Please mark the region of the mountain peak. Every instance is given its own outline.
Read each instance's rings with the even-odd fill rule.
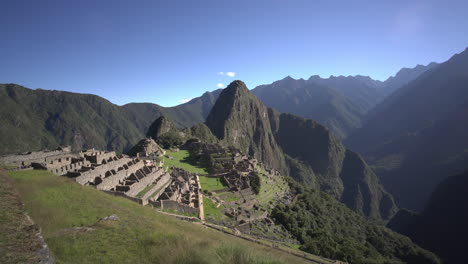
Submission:
[[[226,92],[235,93],[240,93],[248,91],[248,89],[246,85],[243,81],[239,80],[234,80],[224,89]]]

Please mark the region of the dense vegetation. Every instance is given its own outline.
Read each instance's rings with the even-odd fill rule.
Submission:
[[[144,207],[125,198],[115,197],[85,186],[81,186],[64,177],[58,177],[44,171],[25,171],[9,173],[15,180],[22,199],[29,214],[42,229],[44,237],[49,246],[54,257],[58,263],[217,263],[302,263],[303,260],[270,248],[265,247],[197,225],[159,214],[149,207]],[[102,218],[114,214],[119,217],[119,221],[98,221]],[[88,227],[93,229],[86,231],[77,231],[74,227]]]
[[[260,191],[261,187],[261,181],[259,175],[256,173],[255,173],[249,177],[250,182],[250,187],[251,187],[253,192],[258,195]]]
[[[351,263],[361,263],[365,264],[376,263],[440,263],[437,257],[431,253],[418,247],[408,238],[398,234],[382,226],[370,223],[325,193],[309,189],[293,183],[294,189],[299,192],[298,200],[293,204],[289,205],[280,204],[275,207],[272,213],[273,217],[298,239],[302,245],[301,249],[311,253],[335,259],[345,260]]]

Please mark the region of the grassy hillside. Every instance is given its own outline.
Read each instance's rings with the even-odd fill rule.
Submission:
[[[20,193],[27,211],[38,225],[42,228],[44,237],[58,263],[299,263],[303,261],[287,254],[205,228],[197,224],[188,223],[159,214],[151,208],[142,206],[123,198],[114,197],[89,187],[81,186],[64,177],[58,177],[47,172],[29,171],[22,172],[12,172],[8,174],[15,179],[16,186]],[[98,221],[102,218],[114,214],[119,217],[119,221]],[[91,227],[91,231],[78,231],[73,227]]]

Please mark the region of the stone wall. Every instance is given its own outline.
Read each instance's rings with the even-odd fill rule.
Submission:
[[[81,161],[69,164],[58,167],[52,168],[47,168],[47,170],[54,174],[61,176],[66,175],[67,173],[76,171],[86,166],[90,166],[90,165],[89,161],[85,160]]]
[[[117,171],[117,173],[104,178],[100,184],[98,184],[96,188],[99,190],[110,190],[120,183],[119,182],[130,176],[131,174],[144,167],[145,165],[143,161],[131,161],[126,164],[129,168],[127,170],[123,170]]]
[[[154,182],[157,178],[161,176],[163,172],[163,170],[159,169],[161,170],[154,171],[145,177],[143,177],[140,181],[130,185],[130,188],[126,193],[127,196],[131,196],[133,197],[143,190],[149,185]]]
[[[86,153],[85,152],[84,157],[92,163],[98,164],[102,164],[115,157],[116,157],[116,153],[114,152],[94,151],[96,152]]]
[[[79,176],[74,179],[79,183],[83,185],[91,183],[94,183],[94,181],[96,177],[105,178],[105,173],[108,171],[114,170],[115,172],[119,171],[119,168],[124,168],[123,166],[132,161],[132,159],[124,157],[119,159],[118,159],[109,163],[100,165],[96,167],[91,167],[91,169],[90,170],[81,172]]]
[[[193,215],[197,214],[198,216],[199,212],[199,208],[195,208],[185,205],[179,203],[175,201],[169,200],[161,200],[160,202],[162,210],[163,209],[171,209],[176,211],[185,213]]]
[[[55,156],[55,157],[59,157],[68,154],[70,154],[70,150],[66,149],[64,150],[46,151],[32,152],[23,154],[11,155],[0,157],[0,164],[9,165],[27,165],[25,166],[31,165],[32,162],[47,162],[46,158],[49,158]]]
[[[153,196],[152,200],[153,199],[158,199],[160,195],[164,192],[165,187],[171,180],[170,174],[168,173],[164,173],[157,181],[156,185],[143,196],[142,199],[144,205],[148,203],[148,201],[149,197]],[[158,191],[159,192],[155,194],[156,191]]]

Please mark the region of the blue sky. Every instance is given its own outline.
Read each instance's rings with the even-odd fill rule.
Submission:
[[[403,67],[413,67],[417,64],[426,64],[433,61],[441,62],[468,47],[468,1],[355,1],[269,0],[227,1],[179,0],[157,1],[90,0],[70,1],[28,0],[1,0],[0,31],[2,38],[0,42],[0,83],[16,83],[29,87],[97,94],[119,105],[131,102],[151,102],[166,106],[177,105],[185,99],[199,96],[204,92],[216,89],[219,83],[226,85],[235,78],[245,81],[250,88],[277,80],[289,75],[295,78],[305,78],[317,74],[323,77],[334,75],[367,75],[382,81]]]

